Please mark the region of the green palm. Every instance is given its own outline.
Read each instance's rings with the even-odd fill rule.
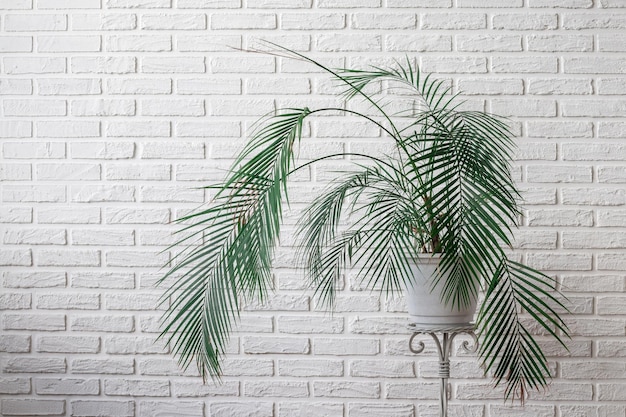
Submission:
[[[176,264],[164,278],[180,275],[164,296],[172,299],[164,316],[163,333],[186,368],[195,359],[203,375],[218,377],[232,325],[238,318],[241,301],[263,300],[271,286],[272,255],[280,232],[283,204],[288,201],[287,182],[291,173],[314,162],[338,156],[330,154],[300,166],[295,164],[294,151],[301,139],[304,120],[321,113],[340,112],[361,118],[381,129],[395,144],[395,155],[383,158],[359,155],[366,163],[356,164],[354,171],[333,182],[303,213],[298,231],[301,260],[320,300],[332,307],[340,276],[347,267],[356,266],[364,283],[388,293],[401,289],[411,278],[410,263],[420,252],[442,253],[441,271],[450,273],[441,298],[450,305],[465,306],[482,289],[487,294],[478,315],[477,326],[482,339],[480,354],[485,367],[493,372],[496,382],[507,381],[506,397],[523,397],[525,390],[546,385],[549,372],[546,359],[521,317],[522,310],[561,343],[568,329],[551,306],[564,307],[554,295],[550,277],[507,258],[502,246],[511,246],[510,227],[519,215],[518,194],[508,170],[513,141],[505,122],[490,114],[458,110],[457,99],[441,82],[424,76],[407,62],[396,69],[374,69],[370,71],[342,70],[334,71],[299,53],[283,50],[290,57],[305,60],[325,70],[345,86],[343,96],[348,100],[360,97],[376,111],[377,117],[342,108],[286,109],[269,118],[252,137],[223,184],[209,187],[217,191],[210,207],[181,219],[191,224],[182,230],[193,232],[174,246],[188,248],[175,258]],[[382,103],[363,91],[374,81],[388,82],[410,91],[415,100],[405,114],[389,114]],[[349,216],[349,227],[340,227]]]

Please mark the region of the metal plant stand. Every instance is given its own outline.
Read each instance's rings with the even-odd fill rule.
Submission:
[[[460,334],[468,334],[472,339],[474,344],[470,345],[468,341],[463,341],[461,346],[467,353],[475,353],[478,348],[478,340],[474,330],[474,326],[469,324],[463,326],[443,328],[431,327],[422,327],[412,323],[408,326],[413,333],[409,341],[409,350],[416,354],[422,353],[425,347],[423,341],[418,341],[414,349],[413,344],[415,337],[421,334],[429,334],[433,339],[437,347],[439,358],[439,366],[438,375],[441,380],[440,393],[440,417],[447,417],[448,385],[448,380],[450,376],[450,364],[449,359],[452,347],[453,339]],[[441,333],[441,340],[438,338]]]

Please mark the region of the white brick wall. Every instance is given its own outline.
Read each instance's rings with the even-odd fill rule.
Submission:
[[[436,416],[437,381],[433,346],[419,357],[409,354],[402,302],[378,299],[347,278],[333,317],[319,310],[293,267],[292,237],[287,230],[277,260],[277,293],[263,306],[249,306],[231,346],[222,385],[203,384],[194,369],[181,372],[156,337],[161,310],[156,306],[160,291],[153,287],[170,255],[159,252],[172,241],[172,221],[209,197],[197,187],[220,178],[254,119],[278,106],[332,103],[327,77],[300,63],[236,50],[256,46],[262,38],[305,52],[331,66],[387,64],[406,55],[465,93],[469,106],[509,116],[520,143],[516,172],[527,201],[516,250],[527,262],[557,277],[564,292],[571,298],[573,314],[566,318],[573,332],[569,353],[545,340],[556,379],[546,394],[532,394],[524,409],[502,405],[502,390],[493,391],[472,357],[463,354],[452,361],[451,417],[625,417],[626,405],[626,1],[615,0],[0,0],[0,415],[9,416],[387,417]],[[380,132],[360,124],[343,125],[341,117],[328,117],[306,126],[317,142],[303,145],[302,157],[311,158],[321,149],[382,150]],[[319,166],[298,177],[293,201],[303,203],[329,174]]]

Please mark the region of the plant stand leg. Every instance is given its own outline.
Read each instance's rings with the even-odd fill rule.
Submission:
[[[462,348],[469,353],[475,353],[478,348],[478,341],[473,327],[463,327],[448,329],[421,329],[414,325],[410,325],[409,328],[414,331],[409,341],[409,350],[413,353],[417,354],[422,353],[425,347],[424,343],[421,341],[416,342],[416,347],[413,346],[415,337],[421,334],[427,334],[432,337],[438,350],[439,362],[438,376],[441,380],[439,401],[440,417],[447,417],[448,387],[448,381],[450,377],[450,364],[449,359],[454,338],[459,334],[467,334],[473,338],[473,344],[470,346],[467,340],[462,343]],[[438,337],[441,333],[441,339]]]

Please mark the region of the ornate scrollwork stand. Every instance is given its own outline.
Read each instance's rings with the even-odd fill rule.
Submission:
[[[474,330],[474,326],[470,324],[456,327],[421,327],[418,324],[410,323],[409,328],[413,333],[409,340],[409,350],[416,354],[422,353],[425,348],[423,341],[418,341],[414,349],[413,344],[415,337],[421,334],[429,334],[433,339],[437,347],[439,358],[439,366],[438,375],[441,380],[440,395],[440,417],[447,417],[448,385],[448,380],[450,376],[450,364],[449,359],[452,347],[453,339],[460,334],[468,334],[472,339],[474,344],[470,345],[468,341],[463,341],[461,346],[467,353],[475,353],[478,348],[478,340]],[[441,334],[441,340],[439,339],[438,334]]]

